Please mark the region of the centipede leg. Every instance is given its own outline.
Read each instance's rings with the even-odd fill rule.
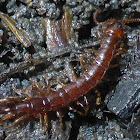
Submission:
[[[17,89],[13,87],[14,88],[12,88],[14,92],[15,90],[15,93],[19,94],[17,95],[22,95],[28,99],[29,99],[33,96],[30,94],[26,94],[22,91],[25,89],[21,90]]]
[[[73,82],[77,80],[77,76],[72,66],[72,65],[69,64],[71,63],[66,63],[65,68],[65,70],[67,74],[67,76],[71,82]],[[73,112],[77,112],[78,114],[82,115],[82,112],[79,111],[70,106],[68,107],[70,111],[71,109]],[[80,103],[78,103],[81,105],[82,108],[84,106]]]
[[[3,121],[8,120],[15,117],[13,116],[16,114],[10,113],[9,113],[5,115],[0,119],[0,124],[4,123],[3,122]]]
[[[45,74],[44,81],[45,85],[43,89],[42,90],[45,96],[47,96],[52,90],[50,87],[50,81],[49,83],[50,78],[48,78]]]
[[[95,87],[95,92],[97,96],[96,101],[96,105],[100,105],[101,103],[101,96],[99,90],[96,88]]]
[[[8,98],[0,99],[0,107],[6,106],[6,104],[12,102],[12,103],[18,101],[20,101],[24,98],[18,97],[6,97]]]
[[[83,113],[77,110],[70,106],[68,107],[69,109],[70,110],[76,113],[77,113],[82,116],[83,116]]]
[[[30,92],[30,96],[34,96],[37,95],[39,97],[45,97],[46,91],[47,88],[49,88],[45,86],[44,88],[43,85],[44,87],[43,83],[41,82],[36,82],[31,79],[30,80],[32,83],[32,85],[28,86],[28,87],[23,89],[22,91],[25,93],[27,92],[29,94]],[[47,92],[48,94],[48,91]]]
[[[83,55],[79,58],[81,69],[82,74],[84,74],[84,72],[90,67],[90,63],[91,64],[94,62],[95,58],[93,56]]]
[[[77,80],[77,76],[72,66],[68,63],[67,63],[65,67],[66,71],[68,76],[67,77],[71,80],[69,81],[73,82]],[[73,112],[77,112],[78,114],[86,116],[84,115],[86,115],[88,110],[89,110],[88,102],[86,98],[86,96],[84,96],[84,100],[86,104],[86,106],[85,106],[81,103],[77,101],[76,104],[81,106],[84,110],[84,113],[81,112],[77,110],[72,107],[69,107],[69,110],[72,110]]]
[[[62,129],[63,129],[63,125],[62,118],[63,116],[61,112],[59,111],[57,111],[56,114],[59,119],[60,124]]]
[[[80,103],[82,102],[77,101],[76,104],[80,106],[81,106],[84,111],[84,112],[79,111],[70,106],[69,105],[69,110],[72,110],[74,112],[80,114],[78,115],[86,116],[87,113],[89,109],[89,106],[88,101],[86,96],[84,96],[84,102],[85,104]]]
[[[84,112],[82,113],[81,111],[80,115],[83,114],[81,115],[86,116],[87,113],[89,109],[89,107],[88,101],[85,95],[84,97],[84,101],[85,105],[78,101],[77,100],[76,104],[81,106],[83,108]]]
[[[39,87],[38,86],[37,82],[34,81],[30,79],[30,80],[32,83],[32,85],[30,85],[25,88],[21,90],[14,88],[13,89],[17,94],[22,95],[28,99],[30,99],[34,96],[32,94],[33,92],[36,96],[37,94],[39,97],[41,92]]]
[[[119,46],[116,50],[114,56],[113,54],[113,59],[116,57],[122,55],[120,54],[125,54],[127,49],[127,46],[124,45],[124,43],[119,43]]]
[[[88,101],[86,96],[84,96],[84,101],[86,105],[86,106],[83,107],[83,108],[85,112],[85,117],[89,109],[89,106]]]
[[[32,89],[34,92],[33,91],[34,95],[37,95],[39,97],[45,96],[42,94],[42,89],[39,87],[38,83],[34,81],[30,79],[30,81],[32,81],[32,86],[31,84],[32,88]]]
[[[45,83],[45,87],[44,84],[41,82],[36,82],[31,80],[32,82],[32,87],[33,93],[39,97],[46,97],[52,90],[49,85],[49,77],[48,79],[45,75],[44,81]]]
[[[47,114],[43,115],[42,114],[38,114],[38,117],[40,121],[40,124],[39,129],[41,130],[43,126],[44,132],[45,133],[48,128],[48,119]]]
[[[44,132],[46,132],[48,128],[48,117],[46,113],[44,116]]]
[[[71,82],[72,82],[76,81],[77,77],[77,76],[71,64],[70,63],[66,63],[65,65],[65,69],[67,76]]]
[[[9,126],[10,128],[16,125],[20,122],[28,118],[29,118],[30,115],[28,114],[26,114],[17,119]]]
[[[39,118],[40,122],[39,121],[40,126],[39,124],[40,130],[42,128],[43,124],[43,119],[41,114],[39,114]]]

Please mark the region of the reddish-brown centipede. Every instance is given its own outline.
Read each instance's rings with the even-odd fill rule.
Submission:
[[[70,103],[75,101],[80,97],[86,94],[90,89],[94,88],[103,77],[105,73],[109,67],[110,63],[113,58],[116,47],[118,43],[123,36],[124,32],[122,25],[123,24],[131,22],[140,22],[140,19],[125,20],[119,21],[113,19],[101,24],[96,21],[96,16],[95,17],[95,22],[100,25],[107,25],[103,32],[103,39],[102,39],[98,54],[94,62],[93,63],[85,73],[84,75],[80,77],[75,81],[70,83],[56,91],[50,91],[48,95],[47,92],[49,91],[44,88],[39,90],[38,91],[40,96],[38,97],[29,97],[27,94],[25,99],[23,99],[19,97],[10,97],[2,99],[0,99],[0,114],[3,114],[3,116],[0,120],[1,123],[6,120],[14,118],[16,118],[15,123],[14,121],[13,125],[18,123],[22,120],[26,119],[33,116],[37,118],[40,114],[45,116],[44,118],[46,122],[48,112],[55,111],[57,111],[57,115],[59,116],[59,110],[60,108],[68,106]],[[96,13],[95,15],[97,15],[97,11]]]

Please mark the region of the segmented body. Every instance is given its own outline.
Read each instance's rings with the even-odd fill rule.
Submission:
[[[123,31],[122,24],[119,22],[115,21],[109,25],[104,31],[104,34],[98,54],[97,58],[95,60],[88,70],[86,71],[84,75],[78,78],[75,82],[71,82],[62,88],[61,88],[57,91],[52,91],[47,95],[43,97],[39,97],[21,100],[22,101],[15,101],[13,105],[9,100],[5,105],[3,100],[2,98],[0,103],[2,107],[1,111],[0,109],[0,114],[8,114],[10,115],[6,115],[1,119],[2,121],[8,119],[15,118],[19,118],[26,115],[27,116],[35,116],[35,117],[39,114],[46,114],[51,111],[56,111],[63,107],[68,106],[71,102],[75,101],[80,97],[87,93],[90,89],[94,88],[103,77],[109,66],[114,54],[117,45],[120,39],[121,39],[123,35]]]
[[[123,24],[133,22],[140,22],[140,19],[134,19],[118,21],[114,19],[112,19],[104,23],[99,23],[96,19],[96,15],[97,17],[98,9],[95,14],[94,21],[99,25],[104,26],[102,25],[107,25],[107,27],[103,30],[103,34],[98,54],[94,62],[84,74],[83,76],[79,77],[76,81],[72,82],[71,82],[62,88],[61,88],[57,91],[50,91],[48,95],[47,92],[49,90],[43,89],[37,89],[33,91],[36,92],[34,93],[39,92],[38,94],[42,96],[36,97],[30,97],[26,95],[25,99],[18,97],[11,97],[0,99],[0,114],[4,114],[2,118],[0,120],[1,123],[6,120],[14,118],[16,118],[16,119],[13,124],[16,124],[22,120],[26,119],[31,116],[38,117],[40,114],[45,116],[45,123],[46,121],[46,114],[47,114],[52,111],[57,111],[57,115],[60,108],[69,106],[69,104],[75,101],[80,97],[84,95],[91,89],[95,87],[103,77],[106,71],[108,70],[110,63],[114,56],[114,52],[116,51],[116,47],[118,43],[123,36],[124,32],[122,25]]]

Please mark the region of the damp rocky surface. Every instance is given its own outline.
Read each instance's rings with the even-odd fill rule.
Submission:
[[[11,0],[0,0],[0,7],[1,17],[0,24],[0,97],[2,98],[10,96],[19,96],[13,90],[13,88],[22,89],[28,87],[34,81],[45,83],[44,79],[48,77],[51,88],[56,89],[62,87],[70,81],[68,74],[67,76],[66,63],[70,63],[77,75],[80,76],[82,72],[88,67],[96,56],[96,52],[100,46],[101,34],[101,28],[94,23],[93,16],[96,9],[99,8],[101,12],[97,15],[97,21],[102,22],[111,18],[121,19],[140,18],[140,4],[139,0],[133,1],[129,0],[64,0]],[[87,98],[89,102],[89,110],[86,116],[80,115],[71,111],[66,108],[63,112],[63,128],[61,128],[59,120],[54,113],[49,115],[49,126],[46,134],[41,126],[40,128],[39,119],[33,118],[20,123],[12,128],[8,127],[14,120],[5,121],[0,127],[0,140],[16,140],[20,139],[43,140],[89,140],[93,139],[98,140],[125,140],[140,139],[140,65],[140,23],[133,23],[124,25],[126,34],[120,44],[124,47],[126,52],[120,56],[116,57],[113,61],[103,80],[97,85],[98,93],[97,95],[95,90],[88,93]],[[72,104],[76,110],[81,110],[78,105]],[[7,25],[5,20],[11,24]],[[49,36],[51,40],[50,43],[48,40]],[[83,98],[78,101],[83,102]],[[98,101],[101,97],[102,101]]]

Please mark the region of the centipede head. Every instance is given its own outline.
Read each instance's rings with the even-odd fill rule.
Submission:
[[[120,37],[118,38],[122,38],[123,34],[124,31],[121,23],[117,21],[114,21],[114,22],[107,26],[107,27],[104,32],[106,33],[110,33],[114,35],[115,36]]]

